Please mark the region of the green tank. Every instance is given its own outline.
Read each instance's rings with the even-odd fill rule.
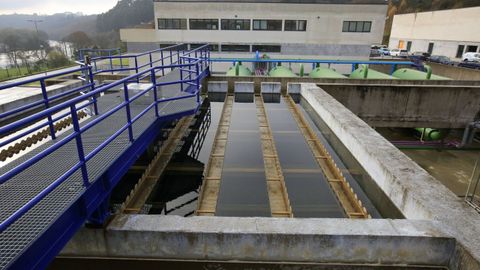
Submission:
[[[271,69],[268,75],[272,77],[297,77],[297,75],[290,69],[279,65]]]
[[[312,78],[347,78],[347,77],[337,72],[333,69],[328,68],[324,67],[316,67],[315,69],[310,72],[309,76]]]
[[[421,138],[426,141],[433,141],[440,140],[444,138],[445,138],[448,133],[448,131],[444,130],[429,128],[415,128],[415,129],[419,134],[420,138]]]
[[[350,78],[355,79],[398,79],[396,78],[391,76],[377,71],[372,69],[369,69],[368,66],[363,64],[358,68],[350,74]]]
[[[396,71],[391,75],[395,77],[404,80],[452,80],[449,78],[432,74],[432,70],[430,66],[426,65],[425,66],[427,72],[424,72],[412,69],[407,68],[403,68]]]
[[[236,65],[231,67],[226,73],[226,76],[251,76],[252,74],[251,70],[249,68],[245,67],[240,63],[236,63]]]

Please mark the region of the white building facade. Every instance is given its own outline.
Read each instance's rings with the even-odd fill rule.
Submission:
[[[303,58],[352,59],[368,59],[371,44],[381,43],[384,29],[387,7],[387,0],[270,0],[248,1],[242,0],[230,1],[156,0],[154,4],[155,18],[155,29],[120,29],[121,41],[127,42],[128,52],[138,52],[178,43],[184,43],[191,48],[203,43],[210,43],[213,57],[252,57],[256,51],[269,54],[272,58],[277,56]]]
[[[461,60],[463,54],[467,52],[479,52],[480,46],[480,7],[457,9],[429,12],[416,13],[396,15],[394,17],[389,45],[390,48],[408,49],[411,53],[417,51],[428,52],[435,55],[444,55],[454,59]]]

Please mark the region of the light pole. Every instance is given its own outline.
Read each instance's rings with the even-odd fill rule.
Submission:
[[[37,16],[35,13],[35,18],[33,19],[26,20],[33,23],[34,24],[37,36],[37,48],[41,47],[40,46],[40,40],[38,27],[38,23],[40,23],[44,21],[42,20],[36,19],[36,15]],[[43,55],[42,52],[41,54]]]

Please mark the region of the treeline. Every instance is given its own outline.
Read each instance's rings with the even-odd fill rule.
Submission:
[[[402,14],[418,12],[424,12],[441,10],[450,9],[465,8],[469,7],[480,6],[480,0],[390,0],[388,8],[388,17],[386,22],[383,43],[386,44],[388,43],[390,37],[393,20],[394,15],[398,14]]]
[[[138,25],[138,24],[145,23],[152,21],[154,17],[153,10],[153,0],[120,0],[115,7],[108,11],[97,16],[96,25],[98,32],[108,32],[114,30],[118,30],[121,28]]]
[[[22,67],[26,68],[28,72],[38,71],[46,67],[56,67],[68,65],[70,61],[61,48],[51,48],[48,41],[48,35],[43,31],[36,31],[24,29],[7,28],[3,29],[0,29],[0,52],[7,55],[10,63],[14,68],[19,69]]]
[[[389,7],[389,12],[394,12],[394,14],[401,14],[417,12],[433,11],[440,10],[462,8],[471,7],[480,5],[480,1],[476,0],[392,0]]]
[[[83,31],[76,31],[63,38],[63,40],[73,43],[75,48],[79,49],[80,48],[92,47],[99,48],[123,48],[124,44],[120,41],[119,30],[121,28],[131,27],[136,25],[153,21],[154,16],[153,11],[153,0],[120,0],[113,8],[106,12],[98,15],[96,18],[96,30],[94,34],[90,34]]]

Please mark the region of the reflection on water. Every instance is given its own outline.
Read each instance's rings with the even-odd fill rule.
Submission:
[[[293,212],[294,217],[308,217],[341,218],[345,217],[344,211],[339,204],[322,171],[315,159],[296,122],[283,100],[279,103],[266,103],[265,107],[283,172],[286,185]]]
[[[170,215],[191,216],[196,208],[198,197],[199,189],[201,185],[206,162],[199,160],[204,144],[208,144],[207,136],[210,134],[209,128],[212,120],[210,100],[205,99],[199,112],[196,116],[193,123],[190,127],[190,131],[186,135],[177,149],[147,201],[148,208],[150,214],[161,214]]]
[[[301,108],[307,120],[314,129],[319,139],[325,146],[351,186],[370,214],[374,218],[390,218],[397,219],[404,218],[400,212],[369,175],[336,136],[315,112],[308,102],[301,98]]]
[[[233,104],[218,197],[216,215],[223,216],[271,216],[260,133],[256,103],[241,101]],[[273,98],[269,100],[278,103],[265,103],[265,108],[282,169],[294,217],[324,217],[337,218],[346,217],[344,212],[314,157],[297,124],[283,100]],[[204,169],[208,162],[223,106],[221,102],[211,102],[207,101],[191,127],[191,132],[186,135],[147,202],[150,214],[163,214],[189,216],[193,214],[196,207]],[[342,154],[342,160],[334,152],[333,157],[366,206],[373,217],[381,217],[356,181],[358,177],[365,182],[363,173],[343,165],[343,149]],[[323,137],[322,133],[314,128],[321,140],[331,152],[333,151],[327,140]],[[313,128],[315,123],[305,114]],[[331,137],[327,129],[326,134]]]
[[[235,102],[233,106],[223,168],[222,177],[216,212],[220,216],[270,216],[270,209],[264,170],[263,157],[258,124],[256,113],[256,105],[253,103],[241,103]]]

